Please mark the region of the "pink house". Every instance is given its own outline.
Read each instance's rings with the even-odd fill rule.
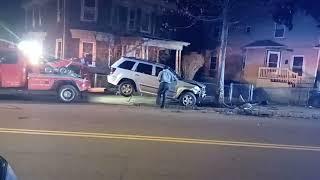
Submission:
[[[228,78],[239,81],[253,84],[257,87],[313,87],[317,74],[319,62],[319,30],[318,23],[312,17],[299,13],[295,15],[293,22],[294,27],[291,31],[283,25],[277,24],[273,21],[271,16],[260,17],[255,17],[250,20],[241,28],[232,28],[230,31],[230,36],[229,40],[226,73]]]

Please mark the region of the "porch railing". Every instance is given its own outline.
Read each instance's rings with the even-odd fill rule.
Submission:
[[[261,79],[269,79],[274,82],[281,82],[290,84],[295,85],[297,85],[301,80],[300,76],[298,76],[298,73],[296,73],[287,68],[282,68],[264,67],[260,67],[259,69],[258,78]]]

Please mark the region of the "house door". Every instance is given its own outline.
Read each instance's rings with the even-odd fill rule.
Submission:
[[[268,51],[267,61],[267,65],[268,67],[279,68],[280,66],[280,52],[272,51]]]
[[[304,57],[302,56],[294,56],[293,59],[292,71],[296,73],[298,73],[299,76],[302,76],[303,72],[303,65]]]

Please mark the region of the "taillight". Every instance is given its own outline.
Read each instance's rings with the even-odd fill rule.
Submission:
[[[113,74],[116,70],[116,68],[111,68],[110,74]]]

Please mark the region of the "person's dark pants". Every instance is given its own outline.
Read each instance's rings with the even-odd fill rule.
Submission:
[[[169,89],[169,83],[161,82],[159,86],[158,92],[157,94],[157,98],[156,102],[158,106],[159,105],[161,100],[161,108],[164,108],[166,99],[167,92]]]

